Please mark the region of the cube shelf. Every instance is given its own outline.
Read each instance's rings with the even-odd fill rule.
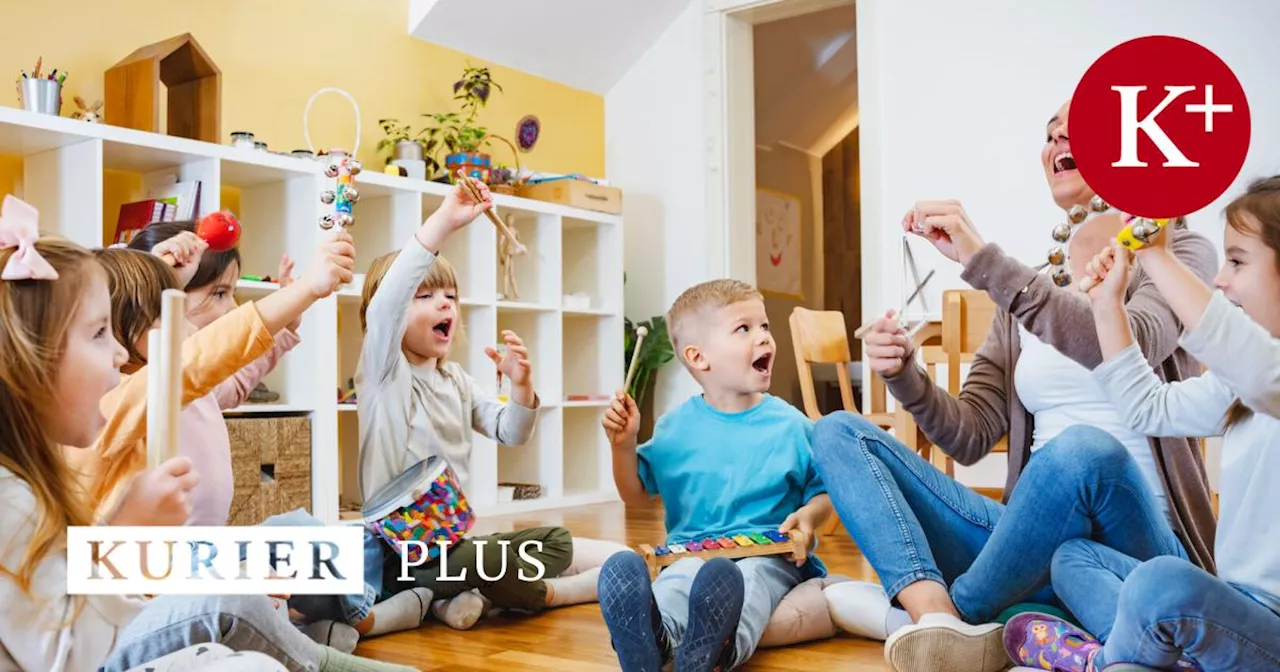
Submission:
[[[567,401],[566,395],[607,395],[622,384],[622,217],[504,195],[495,195],[497,214],[510,221],[530,253],[515,259],[513,273],[519,296],[503,295],[504,270],[499,262],[497,229],[483,216],[451,237],[440,252],[457,268],[462,328],[451,356],[468,370],[487,393],[499,394],[495,369],[483,349],[497,343],[501,329],[515,329],[527,343],[542,409],[534,437],[526,446],[504,447],[476,434],[467,496],[481,515],[582,505],[616,499],[599,419],[608,400]],[[303,272],[324,232],[317,223],[324,210],[318,195],[331,185],[320,162],[0,107],[0,164],[18,175],[12,185],[0,184],[40,210],[40,228],[88,247],[101,247],[114,237],[120,205],[142,199],[166,179],[201,181],[197,216],[227,208],[242,221],[242,274],[276,276],[281,256],[288,253],[297,263],[295,274]],[[304,414],[311,422],[311,511],[331,523],[358,504],[358,404],[338,404],[337,389],[356,373],[362,339],[358,316],[363,281],[373,259],[408,244],[419,226],[453,186],[381,174],[372,166],[355,178],[361,197],[355,208],[356,280],[316,305],[301,319],[300,343],[265,381],[281,398],[271,404],[246,404],[227,415]],[[540,484],[543,493],[538,499],[503,501],[497,483],[506,481]],[[235,290],[239,301],[257,300],[278,288],[275,283],[240,281]]]

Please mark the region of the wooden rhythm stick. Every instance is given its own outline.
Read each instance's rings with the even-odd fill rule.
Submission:
[[[182,376],[181,353],[185,315],[185,292],[170,289],[163,292],[160,330],[154,329],[149,332],[148,372],[147,460],[149,468],[154,468],[178,454],[178,436],[182,394]]]
[[[623,389],[628,391],[630,388],[637,369],[641,345],[649,330],[644,326],[638,326],[636,330],[637,335],[637,339],[633,349],[631,361],[625,381]]]
[[[510,242],[513,249],[513,253],[518,255],[527,253],[527,249],[518,239],[515,235],[490,208],[483,212],[488,218]],[[457,174],[458,181],[473,199],[478,203],[483,202],[483,198],[463,169],[458,169]]]
[[[1159,219],[1137,218],[1126,226],[1117,234],[1116,239],[1121,245],[1131,251],[1140,249],[1154,242],[1171,219]],[[1080,284],[1080,291],[1086,293],[1099,284],[1093,277],[1085,277]]]
[[[738,558],[788,554],[801,549],[797,529],[785,534],[777,532],[739,534],[683,544],[654,547],[643,543],[638,547],[653,580],[663,568],[688,557],[707,559],[717,557]]]

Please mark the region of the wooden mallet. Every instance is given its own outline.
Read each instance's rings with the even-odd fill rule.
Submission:
[[[181,354],[185,313],[185,292],[171,289],[163,291],[160,329],[151,329],[148,338],[148,404],[147,427],[147,460],[149,468],[155,468],[178,454],[178,436],[182,394],[182,375]]]
[[[512,254],[521,255],[527,253],[527,249],[499,217],[491,209],[485,209],[484,213],[488,218],[508,240],[512,246]],[[483,197],[462,168],[457,171],[458,182],[478,204],[483,201]]]
[[[633,349],[632,358],[624,384],[623,390],[629,390],[636,372],[638,364],[640,351],[644,338],[647,336],[648,330],[645,326],[638,326],[636,330],[637,335],[637,339]]]

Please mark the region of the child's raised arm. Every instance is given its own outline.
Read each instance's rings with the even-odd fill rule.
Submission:
[[[1130,263],[1128,249],[1114,243],[1088,264],[1088,274],[1100,282],[1089,291],[1104,362],[1094,370],[1094,374],[1126,425],[1137,432],[1150,436],[1176,437],[1189,436],[1212,436],[1221,434],[1223,419],[1235,396],[1220,380],[1210,374],[1174,383],[1167,383],[1160,380],[1144,357],[1131,332],[1128,315],[1124,305],[1124,293],[1129,281]]]
[[[407,312],[418,286],[426,276],[447,237],[453,232],[465,226],[493,204],[487,186],[480,185],[483,202],[475,202],[460,185],[455,185],[442,204],[416,231],[414,237],[399,253],[388,268],[376,291],[368,300],[365,315],[366,330],[362,346],[360,366],[366,379],[376,385],[392,377],[398,364],[402,361],[401,343],[407,328]]]

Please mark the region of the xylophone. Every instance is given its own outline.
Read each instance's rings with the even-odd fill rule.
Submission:
[[[427,558],[434,559],[440,554],[440,541],[444,541],[446,546],[451,546],[464,537],[474,524],[475,516],[467,501],[454,471],[440,458],[432,456],[417,463],[381,488],[370,497],[361,511],[365,526],[398,551],[407,553],[409,561],[417,563],[424,550],[416,544],[401,549],[402,542],[417,541],[426,545]]]
[[[649,571],[651,579],[655,578],[661,569],[687,557],[708,558],[717,557],[738,558],[785,554],[791,553],[799,549],[798,532],[784,533],[772,530],[761,532],[751,532],[655,547],[645,544],[638,546]]]

